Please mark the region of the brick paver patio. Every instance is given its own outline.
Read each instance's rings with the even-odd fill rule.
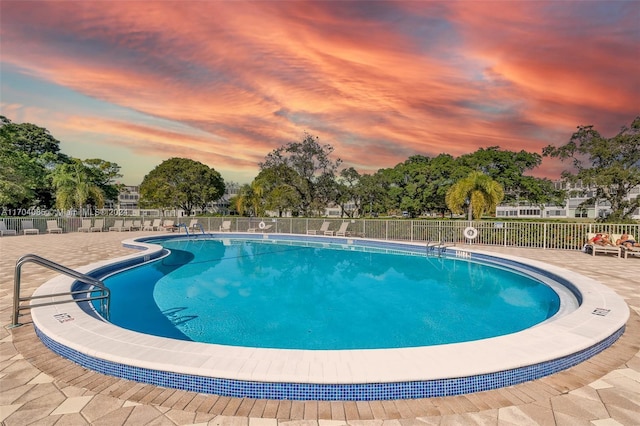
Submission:
[[[130,253],[120,242],[127,237],[150,234],[146,232],[112,233],[91,233],[15,236],[0,238],[0,315],[4,326],[0,332],[0,421],[5,425],[54,424],[83,425],[204,425],[275,426],[279,424],[337,426],[343,424],[358,426],[387,424],[396,426],[413,424],[464,425],[640,425],[640,258],[622,259],[607,255],[593,257],[580,252],[482,246],[483,250],[501,252],[547,262],[570,269],[599,280],[615,290],[628,302],[632,312],[625,334],[610,348],[590,360],[566,371],[535,381],[497,390],[452,397],[391,401],[353,402],[256,400],[222,397],[150,386],[106,376],[84,369],[52,353],[36,337],[27,315],[20,320],[27,325],[10,330],[14,267],[16,259],[26,253],[34,253],[73,268],[89,263]],[[32,264],[23,267],[23,295],[31,294],[39,285],[56,274],[51,271]]]

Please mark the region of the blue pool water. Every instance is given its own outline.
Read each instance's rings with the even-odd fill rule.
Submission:
[[[388,253],[383,250],[357,248],[350,246],[235,239],[215,240],[163,240],[162,245],[171,250],[171,254],[163,259],[116,274],[104,280],[112,292],[110,322],[127,329],[172,338],[228,345],[291,349],[362,349],[425,346],[476,340],[517,332],[539,323],[554,315],[559,309],[559,297],[550,287],[529,277],[496,267],[454,258]]]

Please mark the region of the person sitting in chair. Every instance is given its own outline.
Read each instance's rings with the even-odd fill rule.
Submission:
[[[595,244],[603,246],[608,245],[614,246],[613,242],[611,242],[609,235],[605,233],[597,233],[595,236],[588,240],[587,244]]]
[[[616,241],[616,245],[622,245],[629,248],[634,247],[640,247],[640,243],[636,242],[632,237],[625,233],[621,235],[621,238]]]

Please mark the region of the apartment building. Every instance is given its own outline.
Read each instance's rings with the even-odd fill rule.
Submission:
[[[110,210],[117,211],[119,215],[132,215],[136,216],[141,215],[152,216],[156,216],[161,214],[160,210],[154,209],[140,209],[139,205],[140,197],[139,186],[125,186],[120,192],[117,199],[106,206]],[[211,213],[219,213],[225,215],[229,214],[230,203],[230,199],[234,196],[238,194],[240,187],[238,183],[230,182],[225,185],[225,194],[218,200],[207,205],[207,211]],[[181,211],[164,212],[166,214],[182,216]],[[199,209],[196,213],[203,213]]]
[[[607,216],[611,211],[610,204],[605,199],[593,204],[583,205],[581,204],[595,195],[595,188],[592,186],[584,185],[580,182],[573,185],[559,180],[555,184],[557,189],[562,189],[567,191],[568,195],[564,205],[560,206],[542,206],[525,203],[517,205],[501,205],[496,208],[496,216],[500,218],[541,218],[548,219],[571,218],[600,219]],[[635,199],[640,193],[640,185],[631,190],[627,198],[628,200]],[[640,220],[640,209],[636,209],[631,216],[633,219]]]

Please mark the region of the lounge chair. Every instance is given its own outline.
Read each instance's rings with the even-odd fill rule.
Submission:
[[[640,257],[640,247],[633,247],[621,246],[621,255],[626,259],[630,256],[635,256]]]
[[[131,231],[136,230],[141,230],[142,228],[142,224],[141,220],[134,220],[130,225],[130,229]]]
[[[628,244],[619,244],[621,251],[621,257],[626,259],[630,256],[636,256],[640,257],[640,246]],[[613,241],[616,241],[616,244],[622,237],[622,235],[626,235],[626,240],[637,241],[633,235],[629,234],[613,234],[612,237]]]
[[[162,227],[164,230],[173,232],[179,229],[178,228],[174,223],[174,220],[165,220],[162,225]]]
[[[134,224],[132,220],[125,220],[122,226],[122,231],[131,231],[134,226]]]
[[[0,236],[9,235],[17,235],[17,231],[12,229],[7,229],[4,221],[0,221]]]
[[[162,226],[162,220],[160,219],[154,219],[153,223],[151,225],[151,229],[149,230],[158,231]]]
[[[338,231],[336,231],[335,235],[338,236],[347,236],[348,232],[347,229],[350,223],[351,222],[343,222],[340,227]]]
[[[192,231],[199,230],[201,229],[199,225],[198,224],[198,219],[191,219],[191,220],[188,226],[188,229]]]
[[[49,220],[45,223],[47,223],[47,232],[50,233],[62,233],[63,229],[59,227],[57,220]]]
[[[96,219],[93,226],[92,225],[89,229],[90,232],[103,232],[104,228],[104,219]]]
[[[231,222],[230,220],[226,220],[224,221],[223,221],[221,226],[219,227],[219,231],[222,232],[231,232]]]
[[[39,234],[39,229],[35,228],[33,225],[33,221],[28,220],[30,221],[24,220],[26,221],[22,221],[22,227],[23,233],[24,235],[33,234]]]
[[[107,229],[110,231],[116,231],[120,232],[124,230],[128,230],[130,229],[125,229],[124,222],[124,220],[115,220],[114,223],[115,224]]]
[[[144,231],[152,231],[154,230],[151,220],[146,220],[143,222],[142,229]]]
[[[598,253],[607,254],[617,254],[618,257],[621,257],[621,247],[616,245],[612,243],[611,244],[594,242],[588,243],[585,246],[586,250],[594,256]],[[593,241],[591,240],[599,234],[593,233],[587,233],[587,241]]]
[[[327,232],[331,222],[325,221],[318,230],[312,229],[308,229],[306,234],[310,235],[325,234]]]
[[[333,231],[329,230],[325,231],[325,235],[334,236],[346,236],[348,225],[349,227],[349,222],[343,222],[337,231]]]
[[[90,232],[90,230],[92,226],[92,220],[90,219],[83,219],[82,221],[82,225],[76,230],[79,232]]]

